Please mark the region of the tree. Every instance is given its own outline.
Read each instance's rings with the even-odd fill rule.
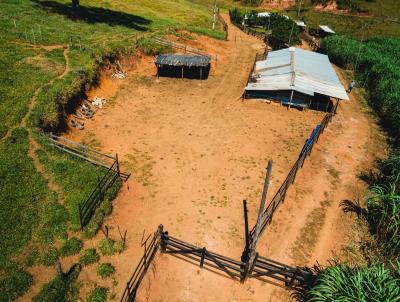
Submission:
[[[300,43],[300,38],[299,36],[300,32],[294,21],[291,20],[285,17],[275,13],[272,13],[268,25],[271,28],[267,28],[267,24],[264,25],[266,29],[271,29],[272,33],[270,37],[270,42],[274,48],[279,48],[285,45],[294,45]]]

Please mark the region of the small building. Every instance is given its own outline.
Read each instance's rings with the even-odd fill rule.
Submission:
[[[304,30],[306,27],[306,25],[303,21],[297,20],[294,21],[298,27],[302,30]]]
[[[319,36],[322,37],[323,37],[335,34],[335,33],[329,26],[325,25],[319,25]]]
[[[212,57],[203,55],[192,55],[170,54],[161,54],[156,56],[155,63],[157,70],[157,76],[174,77],[180,78],[199,79],[201,80],[209,78],[208,77],[211,65],[210,62]]]
[[[245,89],[244,98],[258,98],[278,102],[289,107],[310,108],[320,110],[329,110],[333,105],[333,101],[348,100],[347,94],[329,60],[328,56],[299,48],[293,47],[267,53],[265,60],[256,62],[253,72]]]
[[[270,12],[260,12],[262,13],[258,13],[257,16],[259,18],[264,18],[262,17],[266,18],[269,18],[271,14]]]

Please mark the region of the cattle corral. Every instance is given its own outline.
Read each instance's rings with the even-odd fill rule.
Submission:
[[[269,158],[275,160],[268,201],[279,187],[297,158],[301,148],[315,126],[322,120],[324,113],[313,111],[302,112],[277,105],[241,101],[240,97],[256,51],[262,51],[262,44],[253,38],[230,26],[229,42],[217,42],[208,38],[198,37],[193,43],[211,53],[218,54],[218,66],[211,69],[208,79],[202,82],[165,78],[155,79],[156,72],[152,57],[144,56],[135,57],[127,79],[118,83],[105,75],[101,85],[89,94],[98,95],[112,100],[108,107],[92,120],[87,122],[83,131],[74,131],[68,135],[76,141],[92,136],[102,149],[119,154],[133,174],[114,202],[114,211],[105,223],[109,225],[116,225],[128,230],[127,249],[123,254],[109,260],[117,267],[117,296],[121,294],[125,285],[142,254],[141,240],[144,232],[146,237],[161,223],[180,238],[236,259],[240,257],[244,241],[242,199],[248,200],[251,222],[255,221],[260,198],[266,162]],[[276,294],[282,300],[287,294],[274,292],[274,288],[252,279],[244,285],[235,283],[231,280],[187,264],[179,260],[160,256],[145,278],[137,300],[162,301],[251,301],[260,299],[268,293],[272,301]],[[296,237],[312,205],[308,203],[304,208],[303,218],[293,220],[293,204],[288,208],[288,201],[278,214],[286,211],[267,233],[281,229],[271,242],[265,233],[261,248],[263,256],[275,255],[273,259],[299,265],[309,264],[291,258],[288,249]],[[288,198],[298,201],[299,195],[305,198],[309,192],[305,190],[299,194],[295,187]],[[340,115],[331,132],[341,130],[343,119]],[[307,183],[305,187],[315,187],[304,178],[311,171],[307,170],[299,178]],[[333,199],[330,189],[322,188],[321,193]],[[285,238],[278,238],[286,231],[293,232]],[[329,257],[325,255],[318,259],[324,261]],[[344,239],[339,238],[337,244]]]

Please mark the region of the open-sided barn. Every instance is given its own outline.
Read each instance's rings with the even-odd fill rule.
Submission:
[[[293,47],[267,53],[266,59],[261,61],[256,62],[254,70],[244,94],[246,98],[254,97],[267,99],[291,106],[306,108],[310,107],[321,109],[328,109],[332,104],[332,99],[341,100],[348,100],[347,94],[329,60],[328,56],[318,53],[297,48]]]
[[[191,55],[169,54],[161,54],[156,57],[155,63],[157,67],[157,76],[179,77],[183,78],[206,79],[209,73],[211,57],[202,55]]]

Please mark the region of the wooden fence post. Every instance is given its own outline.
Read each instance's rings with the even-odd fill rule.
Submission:
[[[250,243],[248,249],[243,251],[242,256],[242,261],[246,263],[243,268],[243,271],[240,277],[240,280],[243,284],[248,277],[251,273],[253,268],[254,268],[255,262],[257,258],[256,247],[259,235],[260,234],[263,222],[264,211],[267,194],[270,182],[270,179],[272,171],[272,160],[269,159],[266,171],[266,175],[260,204],[256,226],[255,226],[253,235],[250,239]]]
[[[200,263],[200,267],[203,268],[205,256],[206,254],[206,249],[207,248],[203,247],[202,252]]]
[[[248,220],[248,216],[247,201],[245,200],[243,200],[244,213],[245,231],[245,250],[248,250],[250,241],[249,234]]]
[[[83,226],[82,215],[81,205],[79,202],[78,207],[78,209],[80,222],[81,230],[83,230]]]
[[[121,172],[120,174],[120,169],[118,155],[117,153],[116,155],[115,159],[116,157],[117,171],[117,172],[120,177]]]
[[[168,235],[168,232],[163,233],[165,232],[163,230],[163,226],[161,223],[158,228],[158,236],[160,236],[160,249],[161,253],[162,253],[166,252],[167,242],[166,235]]]

